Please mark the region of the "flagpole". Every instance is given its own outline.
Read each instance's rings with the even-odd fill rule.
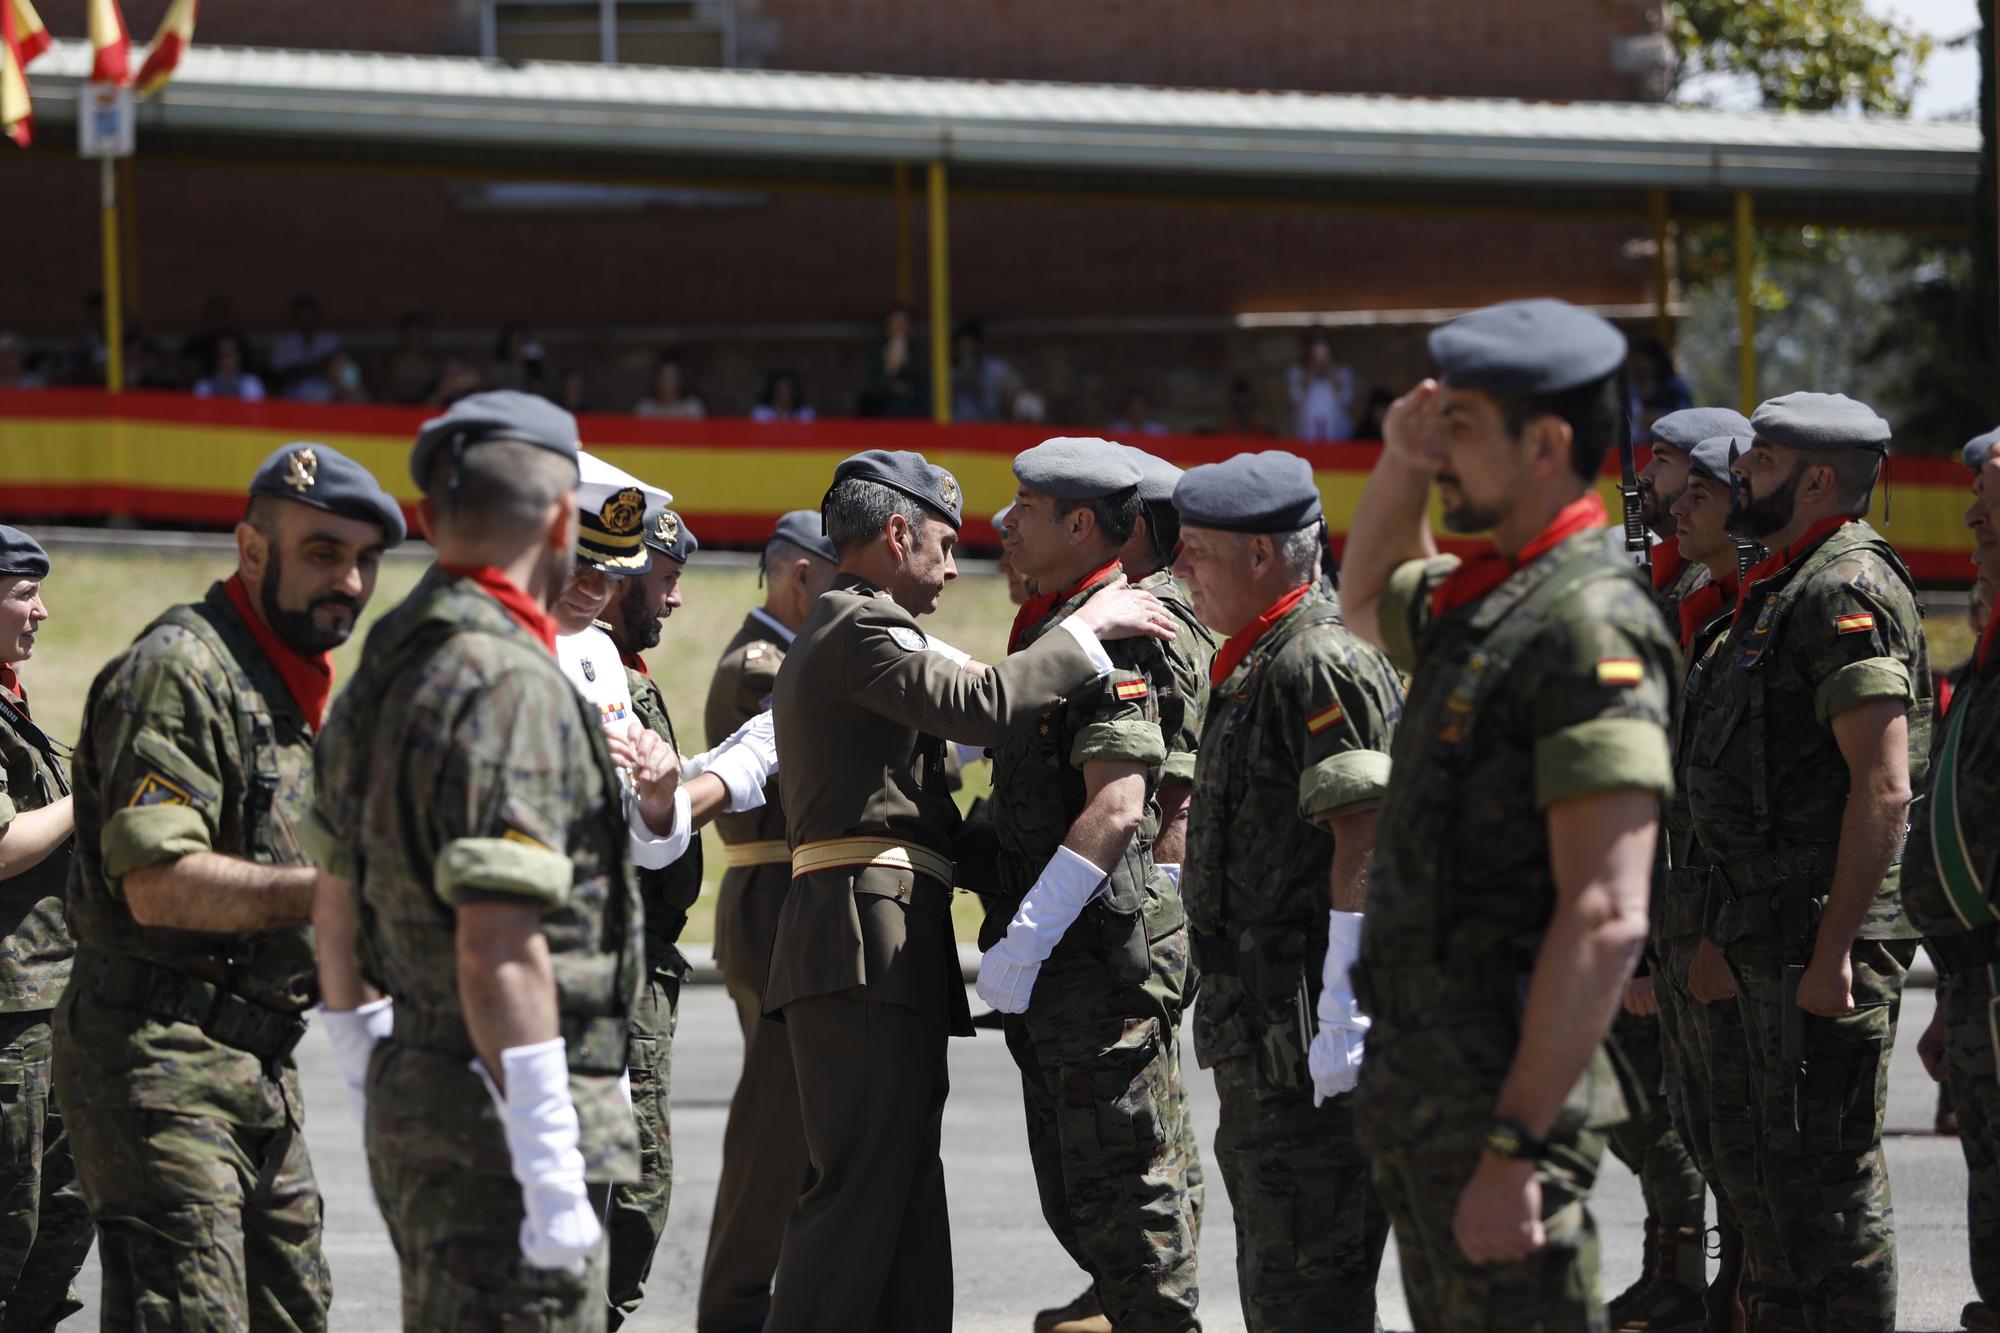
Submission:
[[[110,393],[121,393],[124,388],[123,343],[123,294],[119,275],[120,241],[115,160],[108,156],[100,158],[103,313],[106,348],[106,386]]]

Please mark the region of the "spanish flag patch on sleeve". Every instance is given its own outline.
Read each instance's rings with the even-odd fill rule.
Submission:
[[[1150,690],[1146,681],[1142,679],[1133,680],[1117,682],[1114,686],[1115,697],[1121,701],[1134,701],[1144,699]]]
[[[1599,684],[1605,686],[1634,686],[1642,682],[1644,674],[1642,661],[1635,658],[1609,658],[1599,660],[1595,667],[1596,677]]]
[[[1838,634],[1846,634],[1872,631],[1875,626],[1875,618],[1871,612],[1857,612],[1836,616],[1834,620],[1834,627]]]
[[[1341,705],[1337,702],[1324,710],[1309,717],[1307,723],[1309,733],[1316,736],[1343,720],[1344,711]]]

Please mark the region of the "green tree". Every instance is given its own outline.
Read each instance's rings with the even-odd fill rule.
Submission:
[[[1669,19],[1677,60],[1677,87],[1702,74],[1739,75],[1753,79],[1766,107],[1822,111],[1848,108],[1905,115],[1932,45],[1928,36],[1913,28],[1868,14],[1861,0],[1669,0]]]

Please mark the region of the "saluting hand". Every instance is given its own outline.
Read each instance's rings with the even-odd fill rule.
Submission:
[[[1098,591],[1075,613],[1100,640],[1108,641],[1136,637],[1151,637],[1163,640],[1173,639],[1178,624],[1170,611],[1152,594],[1131,587],[1121,573]]]
[[[1385,414],[1382,434],[1385,454],[1400,463],[1430,474],[1441,470],[1445,461],[1442,409],[1444,390],[1437,380],[1426,378],[1396,400]]]

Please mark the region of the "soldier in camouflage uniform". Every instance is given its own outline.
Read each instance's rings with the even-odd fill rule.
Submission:
[[[769,1309],[771,1284],[787,1219],[806,1181],[809,1163],[785,1027],[764,1017],[761,999],[780,906],[791,880],[784,811],[772,781],[762,810],[718,818],[726,866],[715,906],[715,958],[744,1036],[743,1062],[724,1133],[721,1170],[702,1275],[696,1323],[699,1333],[726,1333],[758,1326]],[[765,604],[750,611],[723,651],[707,695],[705,719],[708,735],[725,736],[767,708],[783,657],[816,598],[831,586],[838,561],[817,511],[799,510],[782,515],[762,553]]]
[[[1942,972],[1936,1011],[1918,1049],[1933,1077],[1950,1083],[1959,1120],[1959,1139],[1969,1170],[1967,1218],[1971,1274],[1977,1298],[1963,1310],[1962,1326],[1978,1333],[2000,1333],[2000,647],[2000,616],[1990,616],[1944,718],[1944,730],[1931,768],[1928,798],[1917,807],[1905,856],[1904,904]],[[1965,462],[1973,469],[1975,498],[1965,517],[1976,537],[1975,563],[1988,583],[2000,580],[2000,429],[1975,438],[1964,450]]]
[[[258,470],[237,536],[239,569],[196,604],[168,609],[98,675],[88,694],[75,771],[76,854],[68,907],[79,950],[56,1017],[55,1083],[100,1244],[104,1328],[325,1327],[331,1285],[320,1247],[322,1207],[303,1136],[304,1110],[293,1052],[316,992],[309,920],[317,875],[301,843],[313,743],[333,681],[328,650],[346,640],[372,590],[380,554],[405,536],[401,511],[366,471],[324,445],[285,445]]]
[[[1167,749],[1162,732],[1179,730],[1182,703],[1160,641],[1140,638],[1111,647],[1112,674],[1018,726],[995,748],[990,816],[999,844],[997,883],[986,902],[979,994],[1001,1012],[1008,1048],[1021,1072],[1029,1146],[1045,1218],[1068,1254],[1091,1276],[1103,1315],[1116,1328],[1174,1333],[1196,1328],[1196,1258],[1181,1155],[1188,1109],[1171,1069],[1188,979],[1187,933],[1178,889],[1152,862],[1148,822]],[[1018,569],[1039,591],[1017,612],[1009,653],[1027,648],[1121,575],[1119,552],[1137,520],[1139,471],[1103,440],[1055,439],[1020,454],[1013,464],[1019,487],[1007,519]]]
[[[1418,1329],[1603,1330],[1596,1229],[1587,1207],[1608,1130],[1626,1111],[1603,1041],[1642,946],[1659,802],[1671,786],[1666,726],[1676,670],[1674,648],[1642,579],[1603,544],[1604,509],[1591,487],[1625,416],[1617,377],[1625,339],[1598,317],[1556,301],[1521,301],[1481,310],[1434,331],[1429,342],[1446,384],[1426,381],[1396,402],[1347,547],[1342,581],[1349,623],[1413,673],[1379,824],[1355,991],[1371,1020],[1356,1120],[1396,1232],[1410,1311]],[[1439,556],[1424,515],[1435,484],[1452,532],[1492,531],[1496,550],[1462,560]]]
[[[1842,396],[1800,393],[1765,402],[1752,417],[1755,442],[1732,466],[1745,488],[1731,531],[1772,551],[1750,570],[1731,627],[1717,645],[1712,700],[1693,720],[1685,781],[1693,825],[1720,896],[1711,933],[1735,974],[1761,1140],[1758,1181],[1803,1308],[1784,1320],[1760,1309],[1762,1323],[1829,1331],[1893,1329],[1896,1277],[1893,1215],[1879,1135],[1902,986],[1916,943],[1901,909],[1899,855],[1912,790],[1919,790],[1927,765],[1932,683],[1911,579],[1891,548],[1857,515],[1865,513],[1889,440],[1889,426],[1866,407]]]
[[[1366,1022],[1354,1008],[1346,977],[1359,936],[1375,816],[1389,769],[1387,750],[1401,706],[1400,684],[1380,653],[1351,636],[1319,581],[1321,506],[1309,464],[1292,454],[1263,452],[1193,469],[1178,483],[1174,503],[1185,526],[1180,568],[1202,621],[1227,637],[1210,666],[1211,697],[1197,752],[1183,885],[1203,979],[1195,1020],[1195,1058],[1214,1074],[1221,1106],[1215,1153],[1235,1213],[1239,1299],[1252,1332],[1377,1329],[1375,1287],[1389,1226],[1355,1137],[1351,1093]]]
[[[51,1013],[68,977],[73,948],[63,909],[64,884],[74,848],[72,802],[61,758],[68,751],[33,722],[17,667],[32,655],[37,632],[48,616],[41,592],[51,569],[47,553],[28,533],[0,524],[0,1085],[14,1090],[0,1110],[0,1330],[48,1329],[81,1307],[71,1284],[89,1249],[92,1228],[51,1084]]]
[[[346,931],[320,926],[320,965],[330,1007],[356,995],[385,994],[394,1008],[388,1038],[336,1046],[348,1077],[364,1069],[369,1173],[400,1263],[405,1329],[469,1328],[603,1329],[607,1249],[599,1223],[610,1184],[638,1177],[632,1102],[622,1090],[634,1000],[646,967],[634,862],[656,864],[677,814],[678,758],[660,739],[642,730],[614,748],[594,706],[568,683],[554,660],[556,624],[547,611],[572,574],[578,523],[576,425],[568,413],[529,395],[501,392],[470,396],[424,427],[410,462],[440,561],[370,633],[355,684],[343,694],[318,748],[312,838],[341,882]]]

